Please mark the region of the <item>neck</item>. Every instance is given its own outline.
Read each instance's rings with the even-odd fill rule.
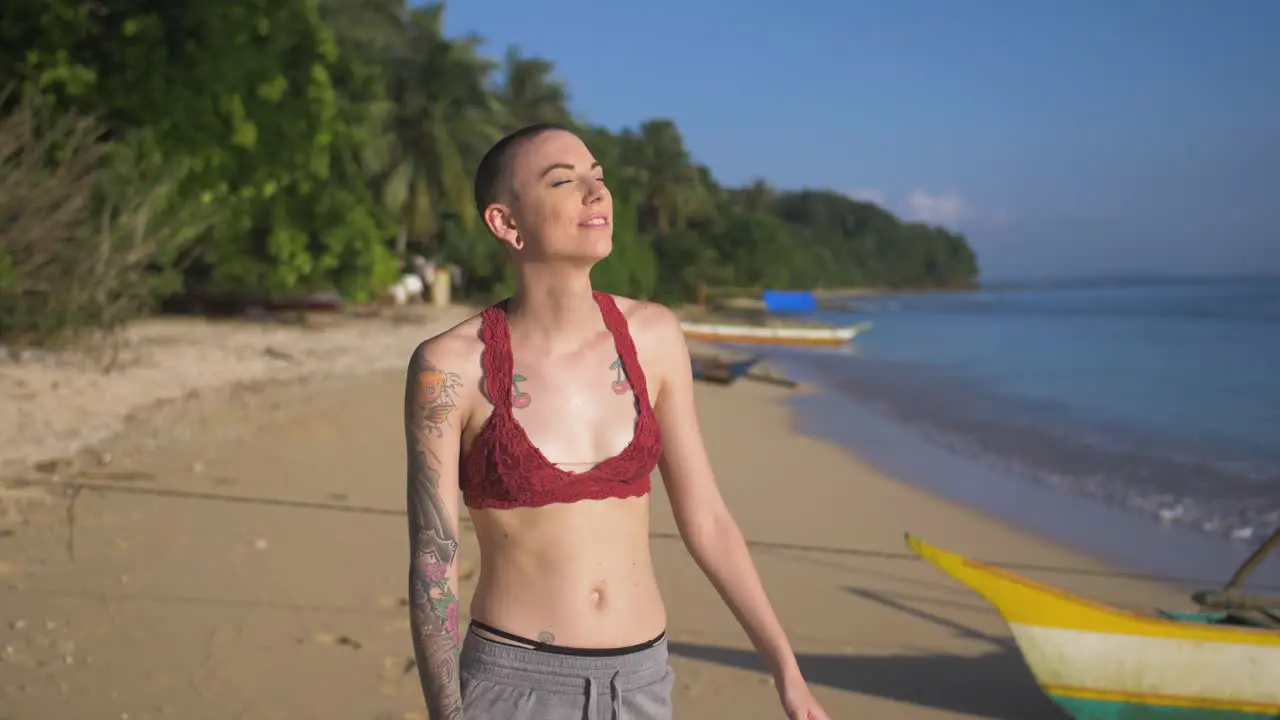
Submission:
[[[589,273],[579,268],[563,270],[546,266],[520,268],[518,286],[510,304],[509,316],[512,322],[521,326],[523,331],[553,346],[577,344],[584,334],[595,331],[600,321],[600,310],[593,297]]]

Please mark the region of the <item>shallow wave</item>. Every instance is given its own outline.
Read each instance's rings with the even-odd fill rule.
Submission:
[[[830,391],[837,392],[912,430],[936,444],[1022,478],[1074,494],[1130,509],[1162,523],[1189,526],[1207,533],[1245,541],[1280,528],[1280,457],[1252,454],[1206,442],[1198,446],[1113,427],[1082,422],[1051,402],[1005,396],[981,384],[911,364],[832,355],[789,353],[784,362]]]

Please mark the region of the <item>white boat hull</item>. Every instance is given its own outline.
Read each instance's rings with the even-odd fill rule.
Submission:
[[[715,342],[751,344],[812,345],[840,345],[850,343],[856,335],[867,328],[866,324],[840,327],[807,327],[781,326],[777,327],[727,324],[684,322],[682,328],[687,338]]]

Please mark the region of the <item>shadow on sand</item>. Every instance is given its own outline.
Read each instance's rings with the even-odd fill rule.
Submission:
[[[1068,717],[1040,691],[1011,639],[988,634],[941,616],[905,604],[883,593],[862,588],[846,587],[846,591],[861,600],[892,608],[917,619],[946,628],[968,639],[988,643],[992,649],[980,655],[914,654],[876,656],[864,655],[802,654],[798,660],[809,683],[931,708],[998,720],[1046,720],[1063,719]],[[671,642],[668,647],[673,655],[766,673],[766,668],[754,651],[687,643]]]

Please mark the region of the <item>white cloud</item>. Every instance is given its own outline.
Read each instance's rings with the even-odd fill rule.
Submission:
[[[955,192],[948,192],[935,195],[918,189],[912,192],[907,199],[907,213],[913,219],[937,225],[952,226],[970,215],[970,209],[964,200]]]
[[[887,202],[887,195],[882,191],[872,188],[856,188],[845,193],[845,195],[853,199],[871,203],[885,207]]]
[[[1001,211],[989,211],[975,207],[957,193],[951,191],[934,194],[922,189],[916,189],[905,196],[892,197],[884,191],[870,187],[860,187],[843,192],[845,196],[855,200],[876,204],[908,220],[919,221],[956,230],[962,227],[968,230],[997,231],[1009,228],[1016,221],[1009,213]]]

